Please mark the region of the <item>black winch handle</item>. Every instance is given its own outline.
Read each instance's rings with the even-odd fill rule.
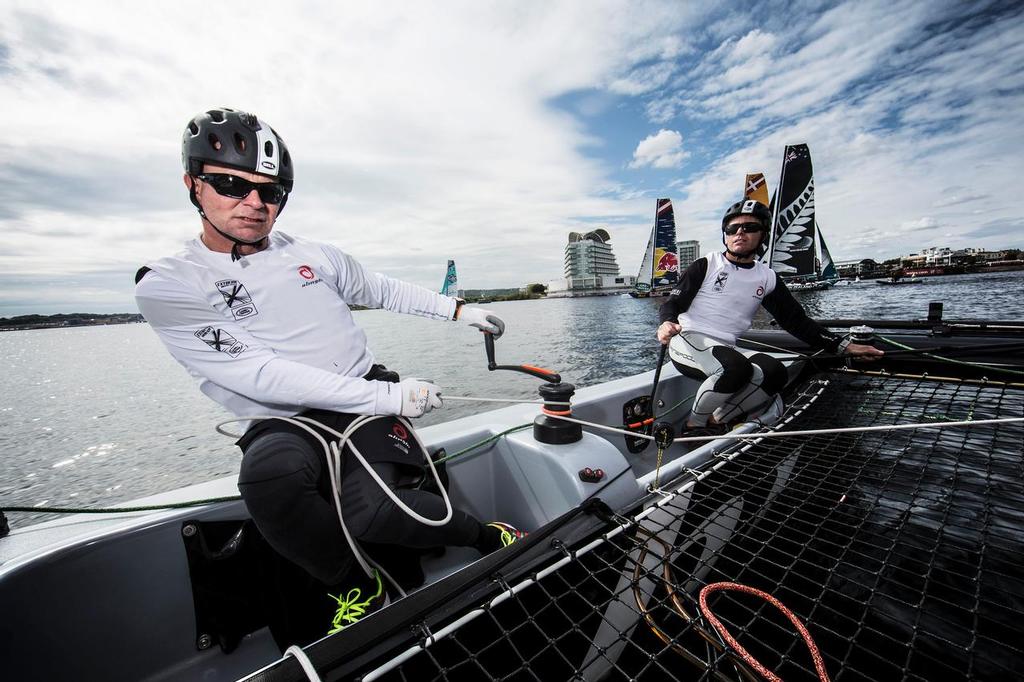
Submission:
[[[650,407],[651,421],[651,428],[646,430],[648,434],[652,433],[654,428],[653,419],[655,412],[655,399],[662,369],[668,344],[662,344],[660,349],[649,402]]]
[[[495,360],[495,348],[493,335],[491,333],[484,331],[485,345],[489,371],[500,370],[505,370],[521,372],[541,379],[550,383],[557,384],[561,382],[561,378],[559,374],[546,369],[537,367],[530,365],[498,365]]]

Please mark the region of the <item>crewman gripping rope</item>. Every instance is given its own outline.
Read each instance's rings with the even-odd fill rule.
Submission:
[[[440,494],[411,485],[422,478],[426,454],[407,421],[443,406],[439,387],[428,379],[404,379],[375,362],[363,331],[356,326],[349,307],[357,305],[441,320],[457,320],[498,336],[505,324],[491,312],[363,268],[355,259],[333,246],[272,231],[293,189],[294,165],[286,144],[273,128],[252,114],[230,109],[214,109],[197,115],[184,130],[182,148],[185,187],[201,218],[202,232],[177,255],[152,261],[136,275],[136,299],[141,312],[174,358],[199,380],[203,392],[242,419],[272,416],[251,426],[238,443],[243,452],[238,489],[257,527],[275,550],[318,583],[310,591],[310,606],[289,601],[285,628],[274,634],[280,645],[304,644],[378,607],[384,598],[375,574],[358,588],[350,587],[356,561],[339,523],[331,487],[339,487],[345,527],[358,542],[405,547],[468,546],[486,554],[515,540],[520,533],[506,524],[486,524],[447,504]],[[340,469],[330,476],[327,441],[340,432],[349,434],[339,447]],[[357,448],[369,463],[363,467],[344,455]],[[409,510],[426,519],[450,518],[446,523],[420,524]]]

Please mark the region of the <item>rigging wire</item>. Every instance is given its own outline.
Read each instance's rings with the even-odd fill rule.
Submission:
[[[1024,371],[1016,370],[994,365],[984,363],[963,361],[945,357],[928,352],[921,351],[922,355],[947,363],[1012,374],[1015,375],[1024,376]],[[911,351],[917,350],[882,335],[878,337],[890,344],[902,349]],[[1005,344],[1008,348],[1019,347],[1020,344]]]

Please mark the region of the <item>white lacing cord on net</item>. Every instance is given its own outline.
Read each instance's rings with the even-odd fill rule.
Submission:
[[[405,592],[389,574],[365,556],[348,530],[344,520],[339,485],[342,453],[346,445],[377,484],[398,508],[419,523],[435,527],[447,524],[453,516],[453,509],[446,490],[424,444],[408,420],[402,416],[397,419],[406,427],[425,454],[425,458],[445,505],[446,513],[442,519],[429,519],[419,514],[402,502],[383,481],[351,440],[355,431],[373,421],[392,416],[388,415],[360,416],[353,420],[343,432],[339,432],[311,418],[298,416],[290,417],[271,415],[259,415],[225,421],[216,425],[216,430],[223,435],[236,438],[241,436],[222,429],[224,425],[244,421],[268,419],[275,419],[292,424],[311,434],[321,445],[326,456],[334,503],[343,533],[360,566],[369,578],[374,578],[374,570],[379,571],[403,597]],[[339,439],[329,443],[309,424],[318,426]]]
[[[284,657],[293,656],[297,661],[310,682],[322,682],[321,678],[318,674],[314,666],[304,651],[298,645],[291,645],[284,651]]]

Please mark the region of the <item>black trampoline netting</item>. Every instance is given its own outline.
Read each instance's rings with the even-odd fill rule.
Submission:
[[[529,575],[497,580],[507,590],[486,605],[460,617],[414,629],[418,637],[359,671],[365,680],[571,680],[760,679],[712,627],[697,605],[702,587],[729,581],[768,592],[807,625],[832,680],[1010,679],[1024,664],[1024,584],[1018,566],[1024,554],[1024,426],[1018,422],[969,427],[826,434],[737,443],[698,471],[690,470],[627,514],[609,517],[604,529],[570,547],[553,542],[553,559]],[[908,379],[841,373],[809,379],[792,398],[783,431],[1021,417],[1024,413],[1024,387],[990,383]],[[707,597],[708,606],[752,657],[786,681],[818,679],[808,646],[782,613],[755,595],[717,591]]]

